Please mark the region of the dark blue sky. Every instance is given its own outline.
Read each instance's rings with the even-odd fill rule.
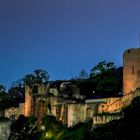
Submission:
[[[122,66],[122,57],[124,49],[139,47],[139,39],[138,35],[140,32],[140,0],[0,0],[0,83],[1,83],[9,87],[12,82],[17,80],[36,69],[41,68],[47,70],[50,75],[50,79],[68,79],[77,75],[83,68],[89,73],[92,67],[102,60],[113,61],[118,66]]]

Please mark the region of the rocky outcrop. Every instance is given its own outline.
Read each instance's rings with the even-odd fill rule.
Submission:
[[[0,140],[8,140],[8,138],[10,134],[10,125],[11,125],[10,121],[7,121],[3,120],[5,121],[0,121]]]

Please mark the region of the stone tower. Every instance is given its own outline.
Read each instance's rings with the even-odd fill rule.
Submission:
[[[123,91],[124,95],[131,92],[137,90],[135,89],[140,87],[140,48],[136,48],[134,49],[129,49],[124,52],[123,57]]]
[[[25,114],[23,114],[27,117],[31,116],[31,107],[32,99],[31,92],[31,88],[28,86],[26,86],[25,89]]]
[[[35,85],[31,87],[27,86],[25,88],[25,111],[24,115],[27,117],[33,116],[38,118],[39,121],[41,121],[45,116],[47,112],[47,98],[46,94],[48,89],[48,85],[43,85],[43,84],[41,85]]]

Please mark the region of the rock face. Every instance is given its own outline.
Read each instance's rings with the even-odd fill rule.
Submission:
[[[0,140],[8,140],[8,138],[10,134],[10,125],[11,125],[10,121],[0,121]]]

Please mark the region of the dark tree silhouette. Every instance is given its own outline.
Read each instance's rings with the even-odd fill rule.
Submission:
[[[110,62],[102,61],[92,68],[90,75],[90,80],[91,78],[94,82],[95,90],[95,92],[102,95],[103,96],[118,96],[122,89],[122,70],[121,68],[117,69],[113,62]]]
[[[6,87],[4,85],[0,84],[0,93],[2,93],[6,92]]]
[[[49,75],[47,71],[40,69],[38,69],[34,71],[33,72],[32,74],[28,74],[23,77],[23,81],[24,85],[34,86],[32,85],[36,84],[40,84],[47,83],[49,78]]]

